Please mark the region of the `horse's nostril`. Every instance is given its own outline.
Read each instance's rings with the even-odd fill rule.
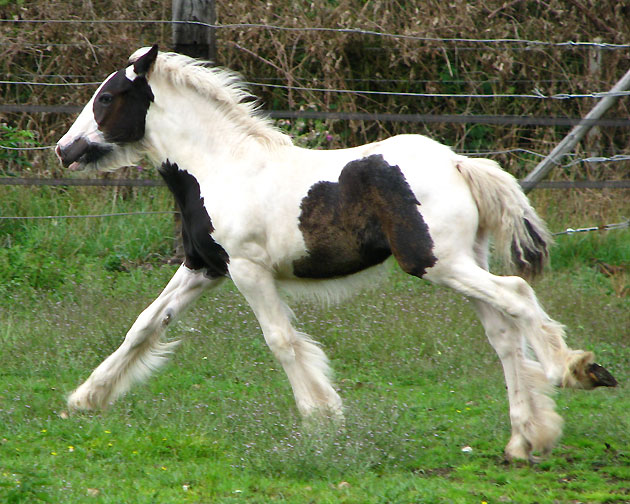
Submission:
[[[55,153],[60,161],[62,161],[62,151],[60,145],[57,144],[55,148]]]

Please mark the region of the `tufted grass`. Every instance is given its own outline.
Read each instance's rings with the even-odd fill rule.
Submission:
[[[390,272],[377,289],[363,293],[338,307],[320,308],[304,304],[295,305],[301,328],[321,341],[331,359],[346,408],[346,425],[342,431],[326,425],[305,429],[298,418],[287,381],[263,343],[255,319],[239,294],[230,285],[204,296],[168,335],[185,340],[170,364],[146,384],[135,389],[106,412],[66,416],[65,395],[117,346],[135,316],[149,303],[174,271],[173,265],[129,272],[87,273],[67,298],[52,292],[23,293],[18,290],[3,301],[0,330],[0,495],[8,502],[281,502],[630,502],[630,438],[628,384],[630,303],[603,288],[582,271],[553,273],[536,285],[540,297],[551,313],[568,325],[571,343],[594,349],[623,385],[619,389],[588,392],[563,391],[557,396],[558,408],[567,421],[561,444],[540,465],[504,464],[501,454],[509,435],[506,397],[500,368],[467,301],[450,292],[404,276],[392,262]]]
[[[601,254],[601,260],[621,265],[628,249],[627,230],[588,239],[590,252],[567,236],[556,244],[573,258],[554,262],[552,271],[534,285],[541,301],[552,316],[567,325],[570,345],[596,350],[599,359],[622,383],[616,390],[562,391],[557,395],[558,410],[566,420],[564,436],[552,454],[536,466],[503,463],[502,452],[510,434],[507,403],[500,364],[488,344],[468,302],[456,294],[404,275],[392,261],[383,282],[336,307],[323,308],[300,302],[294,305],[299,327],[322,343],[336,372],[336,384],[345,402],[346,424],[342,431],[331,425],[303,426],[297,414],[288,382],[266,347],[250,309],[230,284],[205,295],[167,334],[184,342],[166,368],[104,412],[67,416],[65,397],[118,344],[139,312],[155,298],[177,267],[165,264],[170,253],[172,224],[170,215],[129,218],[0,223],[0,502],[119,503],[309,503],[481,503],[630,502],[630,399],[626,391],[630,378],[630,297],[587,258]],[[108,190],[2,189],[2,214],[41,215],[171,209],[172,202],[159,188],[144,196],[123,198]]]

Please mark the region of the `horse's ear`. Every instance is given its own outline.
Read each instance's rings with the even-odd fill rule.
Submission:
[[[146,76],[146,75],[155,61],[157,57],[158,51],[158,45],[154,44],[149,51],[140,57],[133,63],[134,71],[138,76]]]

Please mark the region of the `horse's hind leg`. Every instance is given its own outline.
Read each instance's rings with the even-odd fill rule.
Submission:
[[[525,281],[518,277],[495,277],[496,281],[522,296],[536,312],[535,320],[537,324],[525,333],[527,341],[534,351],[543,368],[548,379],[554,385],[569,388],[590,389],[600,386],[616,386],[617,382],[613,376],[604,368],[595,363],[593,352],[576,349],[572,349],[566,344],[564,326],[550,318],[540,305],[532,288]]]
[[[229,265],[230,275],[236,286],[245,297],[252,308],[262,329],[266,343],[283,367],[291,384],[298,409],[304,417],[312,413],[319,412],[336,417],[341,415],[341,400],[331,384],[329,376],[330,372],[327,358],[319,346],[306,335],[298,332],[291,325],[289,309],[278,294],[274,279],[269,271],[249,260],[232,258]]]
[[[531,287],[520,277],[502,277],[491,274],[466,257],[447,264],[441,263],[427,276],[430,280],[450,286],[474,300],[488,336],[502,361],[506,374],[513,431],[513,437],[505,451],[509,458],[531,457],[531,452],[536,449],[547,451],[552,447],[555,439],[560,433],[560,418],[553,410],[553,402],[547,395],[553,385],[588,387],[593,378],[589,376],[582,376],[592,363],[592,353],[569,349],[564,341],[564,333],[561,325],[549,318],[538,303]],[[532,347],[539,362],[526,359],[524,353],[528,344]],[[511,384],[514,390],[510,393]]]
[[[164,363],[177,342],[165,343],[159,340],[169,324],[190,304],[208,288],[219,284],[222,278],[212,279],[205,276],[202,270],[192,270],[182,265],[157,299],[143,311],[128,332],[121,346],[97,367],[86,381],[69,396],[68,405],[71,409],[92,409],[103,408],[129,389],[132,384],[147,377]]]
[[[537,451],[548,452],[562,431],[562,419],[554,410],[554,401],[546,395],[550,392],[550,386],[539,363],[527,359],[524,353],[523,337],[514,321],[484,301],[474,300],[476,310],[485,329],[488,339],[500,358],[504,373],[509,401],[512,432],[511,438],[505,450],[506,458],[511,459],[517,458],[533,460],[532,452]]]
[[[549,381],[554,385],[564,387],[590,389],[600,386],[617,386],[616,380],[607,370],[594,362],[594,355],[591,351],[576,350],[572,349],[566,344],[564,326],[550,318],[539,303],[533,290],[529,284],[520,277],[504,277],[491,275],[491,277],[497,285],[527,305],[532,311],[535,323],[529,326],[524,332],[528,343],[534,351]],[[487,255],[488,251],[487,241],[481,236],[477,241],[475,254],[478,265],[487,271],[488,267]]]
[[[477,266],[473,260],[461,257],[458,262],[439,265],[426,276],[432,281],[450,286],[473,300],[489,340],[501,360],[507,385],[512,427],[512,437],[506,448],[506,455],[509,459],[516,458],[532,459],[534,451],[546,452],[550,450],[561,433],[562,419],[554,410],[554,401],[548,396],[552,388],[540,363],[527,359],[525,355],[526,339],[530,339],[532,333],[541,330],[539,307],[531,303],[531,299],[523,294],[525,281],[517,277],[498,277]]]

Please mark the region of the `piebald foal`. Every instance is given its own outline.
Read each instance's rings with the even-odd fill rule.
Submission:
[[[594,361],[593,353],[568,348],[562,327],[544,312],[527,282],[518,276],[496,276],[488,272],[488,241],[493,236],[497,253],[521,275],[539,274],[548,256],[549,233],[514,179],[491,160],[469,158],[454,153],[450,148],[420,135],[403,135],[355,148],[326,151],[303,150],[259,115],[236,75],[173,53],[159,53],[156,46],[135,52],[128,66],[106,78],[55,150],[66,168],[112,170],[147,156],[156,164],[182,210],[185,260],[159,297],[137,318],[122,343],[69,397],[69,406],[76,409],[102,408],[164,363],[174,344],[160,341],[167,326],[203,292],[230,278],[249,302],[261,326],[265,340],[288,375],[300,413],[341,414],[341,401],[330,381],[327,357],[313,340],[292,328],[290,313],[278,290],[333,296],[355,287],[392,254],[405,272],[452,288],[472,299],[488,337],[503,365],[509,400],[512,435],[506,449],[506,457],[532,459],[534,451],[549,451],[560,434],[562,422],[548,393],[551,386],[586,388],[616,384],[614,378]],[[524,352],[527,346],[533,350],[535,361]]]

